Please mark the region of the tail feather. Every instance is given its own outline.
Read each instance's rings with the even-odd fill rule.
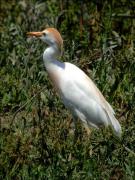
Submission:
[[[121,138],[122,130],[121,131],[121,126],[117,119],[116,119],[114,115],[109,115],[109,118],[111,122],[111,127],[114,133],[117,137]]]
[[[110,125],[114,133],[117,137],[121,138],[122,133],[121,126],[117,119],[115,117],[113,113],[110,113],[106,112],[107,115],[109,120],[110,120],[109,126]]]
[[[114,133],[117,137],[121,138],[122,130],[121,131],[121,126],[117,119],[114,117],[112,125],[112,130],[113,128]],[[111,122],[112,122],[112,121],[111,120]]]
[[[107,102],[108,106],[107,105],[106,113],[110,121],[110,123],[108,124],[110,124],[112,129],[114,133],[117,137],[121,138],[122,133],[121,126],[119,122],[115,117],[115,113],[111,105]]]

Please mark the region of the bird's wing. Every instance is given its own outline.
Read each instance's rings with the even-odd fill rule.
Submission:
[[[74,82],[77,86],[79,88],[88,96],[86,97],[89,97],[96,101],[103,109],[109,113],[114,114],[114,111],[110,104],[106,101],[104,97],[100,91],[96,86],[92,80],[80,69],[76,66],[72,64],[68,63],[66,63],[68,74],[72,77],[72,81],[74,81]]]
[[[67,90],[65,92],[66,95],[68,90],[70,91],[71,89],[71,92],[68,93],[69,98],[70,96],[70,101],[74,104],[79,108],[80,105],[83,109],[84,105],[88,110],[89,112],[89,110],[93,113],[90,113],[92,116],[95,115],[96,121],[97,123],[101,123],[99,122],[100,120],[98,119],[102,119],[102,123],[107,124],[105,125],[110,124],[116,135],[119,137],[121,136],[121,127],[118,121],[115,117],[114,115],[114,111],[110,104],[106,101],[104,97],[100,91],[89,77],[80,69],[76,66],[72,64],[68,63],[65,63],[65,69],[66,79],[68,83],[65,82],[65,84],[70,84],[66,86]],[[98,115],[100,116],[96,117],[97,111],[98,110],[99,111]],[[78,96],[81,95],[82,99]],[[105,115],[105,113],[107,118],[106,120]],[[72,87],[67,87],[71,85]]]

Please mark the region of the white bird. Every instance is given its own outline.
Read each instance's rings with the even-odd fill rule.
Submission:
[[[84,126],[88,129],[92,127],[98,128],[103,126],[106,127],[110,126],[113,130],[114,134],[119,137],[121,137],[121,127],[118,121],[114,115],[114,111],[110,104],[107,102],[102,94],[91,79],[80,69],[76,66],[68,62],[61,62],[56,59],[61,55],[63,44],[63,40],[59,32],[54,28],[48,28],[40,32],[28,32],[27,35],[30,36],[38,37],[48,45],[43,54],[43,58],[44,64],[49,75],[56,88],[62,99],[64,104],[71,112],[74,118],[79,118],[83,122]]]

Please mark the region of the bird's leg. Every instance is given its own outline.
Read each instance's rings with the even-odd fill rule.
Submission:
[[[83,122],[84,127],[88,136],[90,136],[91,132],[91,131],[87,123]]]
[[[78,135],[77,122],[77,117],[75,116],[73,116],[73,120],[72,125],[74,132],[74,143],[76,143],[78,139]]]
[[[74,134],[75,128],[75,122],[74,118],[70,117],[68,122],[67,123],[67,128],[69,129],[69,133],[72,134]]]
[[[77,137],[78,136],[77,123],[77,117],[76,116],[72,116],[74,117],[70,119],[68,123],[68,129],[71,129],[69,131],[70,133],[75,135]],[[84,128],[88,136],[89,137],[91,133],[91,131],[89,125],[88,126],[87,122],[84,122],[82,121]]]
[[[75,131],[77,128],[77,119],[74,115],[73,117],[73,120],[71,124],[72,129]]]

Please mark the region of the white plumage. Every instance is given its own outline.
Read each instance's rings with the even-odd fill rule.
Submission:
[[[29,32],[28,35],[30,36],[34,36],[38,37],[49,45],[49,46],[44,52],[43,57],[44,63],[49,75],[61,97],[65,105],[72,113],[74,117],[79,117],[79,118],[83,123],[86,127],[91,127],[90,126],[98,128],[103,126],[108,127],[106,126],[111,126],[116,136],[120,137],[121,135],[121,127],[118,121],[115,117],[114,115],[114,111],[111,106],[105,99],[102,94],[90,78],[80,69],[76,66],[72,64],[67,62],[63,63],[55,59],[59,56],[60,56],[63,43],[61,36],[57,30],[53,28],[48,28],[41,32]]]

